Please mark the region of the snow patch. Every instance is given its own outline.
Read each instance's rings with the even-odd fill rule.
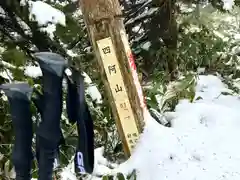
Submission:
[[[232,93],[232,91],[228,89],[226,85],[222,83],[222,81],[216,76],[208,75],[206,76],[199,76],[199,78],[197,82],[196,90],[196,94],[195,96],[196,98],[200,97],[206,100],[212,100],[217,98],[223,94],[221,93]]]
[[[67,54],[72,57],[76,57],[79,56],[79,55],[71,50],[67,50]]]
[[[128,174],[136,169],[138,180],[150,180],[163,179],[174,180],[178,179],[193,180],[208,179],[215,180],[219,179],[224,180],[236,180],[240,178],[240,170],[237,168],[240,164],[240,157],[239,153],[240,147],[236,142],[236,139],[240,134],[239,130],[240,126],[240,115],[239,111],[240,105],[240,100],[237,96],[227,95],[218,96],[221,91],[229,91],[217,76],[199,76],[198,84],[196,88],[197,92],[201,94],[203,99],[194,101],[192,104],[187,100],[182,100],[177,106],[172,119],[172,128],[163,127],[150,117],[146,122],[146,127],[133,154],[128,161],[122,164],[113,171]]]
[[[26,6],[28,1],[29,0],[21,0],[20,3],[21,6]]]
[[[5,79],[9,80],[10,83],[13,79],[13,76],[10,70],[8,69],[6,69],[0,72],[0,76],[4,78]]]
[[[103,147],[99,147],[94,150],[94,167],[93,174],[85,178],[85,180],[97,180],[98,178],[93,176],[95,176],[95,175],[99,176],[100,175],[106,175],[111,173],[111,171],[110,167],[117,167],[117,165],[113,163],[110,163],[107,159],[103,157],[104,149]],[[61,178],[61,180],[77,180],[77,179],[74,172],[74,161],[70,161],[72,162],[65,168],[64,168],[60,174]],[[102,179],[100,178],[99,178],[100,180]]]
[[[65,21],[66,21],[64,13],[59,10],[58,10],[54,8],[48,4],[41,1],[34,1],[36,2],[31,1],[28,3],[31,3],[30,8],[31,13],[30,17],[33,18],[35,17],[37,21],[40,25],[45,25],[50,22],[56,24],[58,23],[64,26],[66,25]]]
[[[92,83],[92,81],[90,77],[84,72],[83,71],[84,80],[86,84],[87,82],[88,86],[86,89],[86,93],[90,96],[93,101],[96,101],[97,104],[101,104],[102,102],[102,98],[101,94],[98,89],[96,85]]]
[[[45,27],[41,27],[42,32],[43,31],[45,31],[49,34],[50,38],[54,38],[54,34],[53,34],[56,30],[56,24],[61,24],[62,26],[66,26],[66,19],[64,13],[57,9],[44,2],[40,1],[28,1],[29,5],[30,15],[29,15],[31,20],[35,20],[38,22],[39,26],[47,26]]]
[[[97,104],[101,104],[102,102],[102,98],[101,94],[98,89],[96,85],[94,84],[93,83],[90,77],[84,72],[83,71],[84,81],[85,83],[89,85],[86,88],[86,93],[90,96],[93,101],[96,101]],[[38,66],[32,66],[30,65],[25,67],[24,72],[25,75],[30,77],[35,78],[42,76],[42,72],[40,67]],[[5,77],[3,78],[9,79],[9,76],[5,73],[7,72],[0,72],[0,76]],[[65,72],[67,75],[71,75],[71,73],[72,73],[70,69],[66,69]],[[66,87],[67,85],[67,84],[66,80],[63,80],[63,86]]]
[[[131,157],[125,162],[116,167],[112,170],[108,168],[108,162],[100,161],[98,155],[96,158],[96,169],[90,178],[100,179],[98,175],[122,173],[125,175],[129,174],[136,169],[137,180],[152,180],[161,179],[174,180],[178,179],[191,180],[200,180],[204,179],[215,180],[238,180],[240,177],[240,171],[238,167],[240,164],[240,147],[236,141],[240,134],[239,127],[240,129],[240,100],[237,96],[229,95],[223,95],[219,96],[220,92],[231,91],[225,86],[217,76],[207,75],[209,76],[200,75],[196,87],[197,94],[201,94],[203,99],[196,100],[191,104],[187,99],[180,101],[174,112],[170,112],[165,114],[172,121],[172,128],[165,127],[159,124],[149,115],[146,119],[146,126]],[[98,154],[102,155],[102,150],[97,150],[101,153],[94,152]],[[97,168],[101,169],[98,172]]]
[[[42,72],[39,66],[26,66],[24,72],[25,75],[30,77],[35,78],[42,76]]]
[[[71,70],[68,68],[65,70],[65,72],[67,76],[71,76],[72,74]]]
[[[223,4],[224,2],[223,9],[228,10],[232,10],[232,9],[235,4],[234,0],[222,0]]]
[[[142,46],[143,49],[147,51],[148,51],[151,46],[151,42],[147,41],[148,42],[145,42]]]

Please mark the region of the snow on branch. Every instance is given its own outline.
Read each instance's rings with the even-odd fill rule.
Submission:
[[[232,9],[235,4],[235,1],[234,3],[235,0],[222,0],[223,4],[224,2],[223,9],[228,10],[232,10]]]
[[[66,19],[65,14],[61,11],[44,2],[40,1],[28,1],[29,8],[30,12],[30,15],[29,16],[31,20],[36,20],[41,28],[41,30],[47,32],[51,38],[55,37],[53,33],[56,31],[56,24],[59,24],[63,26],[66,26]],[[25,5],[26,3],[27,2],[22,0],[22,5]],[[46,27],[41,27],[41,26],[45,26]]]

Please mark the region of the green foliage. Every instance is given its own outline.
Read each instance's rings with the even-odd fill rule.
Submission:
[[[56,36],[61,39],[64,44],[71,44],[73,42],[78,38],[80,39],[84,34],[81,30],[82,27],[78,24],[74,18],[70,16],[66,16],[66,27],[61,26],[59,25],[56,31]]]
[[[150,107],[158,110],[161,112],[170,111],[174,110],[179,100],[184,99],[188,99],[192,102],[195,96],[196,76],[194,73],[189,73],[184,75],[179,79],[175,81],[171,82],[167,85],[167,84],[160,83],[158,82],[154,84],[152,88],[151,89],[147,91],[147,95],[148,99],[147,102]]]
[[[135,169],[134,171],[133,169],[132,173],[131,173],[127,176],[125,177],[122,173],[118,173],[114,176],[108,175],[103,176],[102,179],[103,180],[114,180],[112,179],[117,180],[137,180],[137,177]]]
[[[26,61],[27,58],[24,52],[20,50],[13,48],[15,49],[8,49],[2,53],[2,57],[4,61],[8,62],[18,67],[24,65]]]
[[[219,59],[218,53],[225,51],[226,45],[227,47],[227,42],[225,42],[220,38],[214,34],[211,30],[207,29],[205,26],[195,27],[198,30],[194,31],[190,30],[194,28],[190,26],[186,27],[188,28],[185,27],[185,33],[180,34],[179,42],[178,57],[179,67],[182,71],[193,70],[197,71],[197,68],[201,67],[205,67],[208,69],[216,69],[220,63],[222,63]]]

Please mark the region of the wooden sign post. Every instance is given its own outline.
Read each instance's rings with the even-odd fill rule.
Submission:
[[[129,100],[128,96],[123,79],[115,51],[114,47],[113,46],[111,38],[106,38],[101,40],[97,41],[98,47],[100,51],[101,59],[102,57],[104,67],[110,87],[111,91],[117,110],[124,137],[127,143],[128,148],[131,152],[132,151],[136,142],[138,138],[139,134],[137,126]]]
[[[102,81],[103,80],[106,91],[108,95],[108,99],[110,104],[123,145],[126,156],[130,156],[132,151],[134,148],[139,137],[139,133],[142,131],[144,124],[144,112],[146,108],[142,91],[137,75],[136,68],[126,35],[120,7],[118,0],[79,0],[80,5],[91,42],[95,52],[98,63]]]

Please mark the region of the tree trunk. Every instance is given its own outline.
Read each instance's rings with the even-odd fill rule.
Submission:
[[[112,109],[114,119],[115,119],[120,136],[123,142],[125,154],[129,156],[136,143],[139,133],[142,129],[144,124],[144,111],[146,107],[144,103],[144,99],[141,87],[137,77],[136,68],[127,40],[120,7],[118,0],[80,0],[80,6],[82,10],[90,39],[97,58],[102,81],[104,82],[105,89],[107,93],[109,102]]]

